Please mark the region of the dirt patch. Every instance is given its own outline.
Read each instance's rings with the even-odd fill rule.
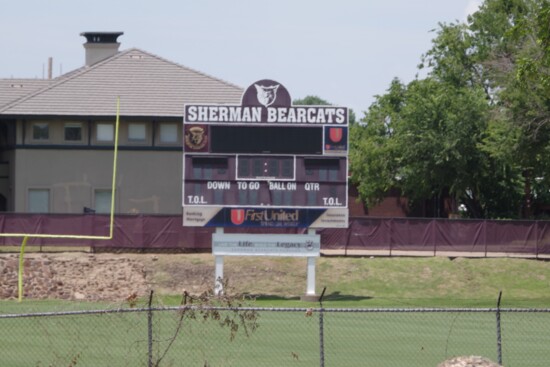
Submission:
[[[24,297],[34,299],[48,299],[107,300],[118,300],[123,299],[134,292],[141,294],[146,294],[148,288],[146,270],[142,263],[133,259],[118,255],[101,255],[68,253],[66,254],[29,254],[25,255],[23,281]],[[17,254],[0,255],[0,299],[11,299],[17,297],[19,258]]]
[[[500,367],[500,365],[485,358],[477,356],[462,356],[460,357],[455,357],[448,360],[438,365],[438,367]]]
[[[24,297],[31,299],[56,299],[121,301],[134,294],[143,297],[153,290],[158,294],[182,294],[184,290],[194,294],[198,294],[212,287],[214,282],[214,257],[210,254],[120,254],[102,253],[98,254],[80,253],[33,253],[25,255],[24,270]],[[305,286],[305,259],[242,258],[238,259],[225,258],[225,278],[229,280],[229,285],[238,293],[263,294],[276,294],[284,291],[286,296],[293,295],[300,295]],[[19,254],[0,254],[0,299],[17,299]],[[296,266],[303,267],[304,272],[296,272]]]
[[[298,296],[304,292],[306,275],[306,260],[294,258],[250,257],[224,257],[224,278],[229,282],[229,286],[237,293],[246,293],[254,295],[261,294],[293,296]],[[183,290],[197,294],[213,286],[215,277],[214,258],[211,254],[177,254],[173,255],[155,255],[144,261],[147,270],[149,283],[157,292],[168,294],[182,294]],[[303,271],[296,270],[302,267]]]

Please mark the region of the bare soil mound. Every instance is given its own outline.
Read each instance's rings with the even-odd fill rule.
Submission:
[[[463,356],[459,357],[456,357],[449,359],[442,363],[437,366],[439,367],[502,367],[498,364],[493,362],[488,359],[482,357],[476,356]]]
[[[131,295],[146,296],[152,289],[158,294],[182,294],[184,290],[197,295],[214,285],[214,257],[210,254],[125,254],[68,252],[70,253],[30,253],[25,255],[24,266],[24,297],[30,299],[57,299],[122,301]],[[275,260],[265,258],[261,260],[255,259],[227,259],[224,276],[237,291],[245,289],[250,293],[260,294],[269,291],[276,293],[282,289],[277,286],[284,283],[288,292],[288,284],[296,284],[294,291],[297,296],[302,292],[305,285],[305,262],[303,272],[295,272],[297,259]],[[12,299],[17,298],[19,254],[0,254],[0,299]]]
[[[116,255],[98,255],[78,253],[65,253],[63,254],[26,254],[24,262],[23,290],[25,298],[40,299],[118,300],[123,299],[133,292],[145,293],[148,288],[146,270],[142,263],[128,257]],[[0,299],[11,299],[17,297],[19,256],[15,254],[0,255]]]

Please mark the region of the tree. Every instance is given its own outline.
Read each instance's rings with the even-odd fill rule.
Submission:
[[[301,99],[296,99],[293,101],[293,105],[332,105],[329,102],[317,96],[313,96],[309,95]]]
[[[305,97],[301,99],[296,99],[293,101],[293,105],[309,105],[316,106],[314,105],[321,106],[332,105],[331,103],[317,96],[311,96],[311,95]],[[354,124],[356,120],[355,113],[350,108],[349,113],[349,122],[350,124]]]
[[[387,94],[378,97],[351,135],[352,179],[357,183],[361,196],[369,203],[379,200],[390,187],[398,187],[406,196],[417,201],[448,194],[453,204],[451,210],[456,210],[459,205],[467,207],[467,215],[474,217],[515,217],[521,212],[525,218],[532,214],[532,201],[547,201],[550,185],[550,166],[547,157],[550,152],[550,104],[549,73],[550,15],[548,0],[486,0],[477,12],[466,23],[440,24],[430,50],[423,56],[420,68],[428,68],[427,78],[406,84],[393,80]]]
[[[353,182],[356,186],[362,199],[369,205],[376,205],[391,188],[399,187],[400,176],[398,178],[399,160],[398,148],[394,146],[393,127],[397,122],[401,108],[404,102],[404,95],[407,88],[398,80],[394,78],[386,95],[377,96],[375,103],[371,105],[368,112],[359,124],[352,125],[350,135],[350,157],[349,162]]]
[[[474,89],[462,89],[429,78],[422,80],[416,80],[405,86],[396,80],[393,81],[388,94],[379,98],[369,110],[361,126],[353,130],[351,165],[353,180],[358,186],[360,194],[371,204],[381,199],[390,188],[399,188],[411,201],[421,201],[428,198],[450,196],[453,211],[457,211],[459,203],[467,205],[472,215],[482,216],[483,209],[479,187],[485,178],[483,174],[486,157],[478,149],[485,128],[487,108],[484,92]]]
[[[484,3],[479,12],[473,15],[470,20],[474,39],[487,50],[481,61],[491,79],[496,96],[493,116],[483,148],[494,157],[503,157],[505,163],[520,172],[523,189],[523,202],[520,209],[523,217],[532,217],[535,202],[541,203],[550,188],[550,174],[547,156],[550,145],[550,81],[549,77],[550,57],[549,39],[550,3],[546,0],[489,0]]]

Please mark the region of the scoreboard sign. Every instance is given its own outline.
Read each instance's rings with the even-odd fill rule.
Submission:
[[[288,92],[284,86],[272,80],[261,80],[248,87],[244,93],[240,105],[187,104],[184,108],[183,213],[183,226],[248,227],[292,227],[335,228],[348,226],[348,109],[343,107],[325,106],[293,106]]]

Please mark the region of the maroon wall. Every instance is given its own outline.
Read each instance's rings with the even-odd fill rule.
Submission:
[[[550,221],[510,221],[402,218],[351,217],[349,229],[326,229],[317,231],[321,234],[322,250],[385,250],[390,254],[395,251],[449,252],[471,252],[487,254],[500,252],[536,255],[542,254],[550,255]],[[182,227],[182,216],[168,215],[116,215],[113,240],[93,240],[30,238],[28,245],[55,245],[92,246],[96,248],[121,248],[147,250],[168,249],[186,251],[209,250],[211,246],[211,236],[213,228]],[[109,216],[86,214],[81,215],[59,214],[40,215],[28,214],[0,214],[0,231],[4,233],[28,233],[67,234],[109,236]],[[229,233],[303,233],[305,229],[225,229]],[[0,245],[21,245],[22,237],[0,237]]]

